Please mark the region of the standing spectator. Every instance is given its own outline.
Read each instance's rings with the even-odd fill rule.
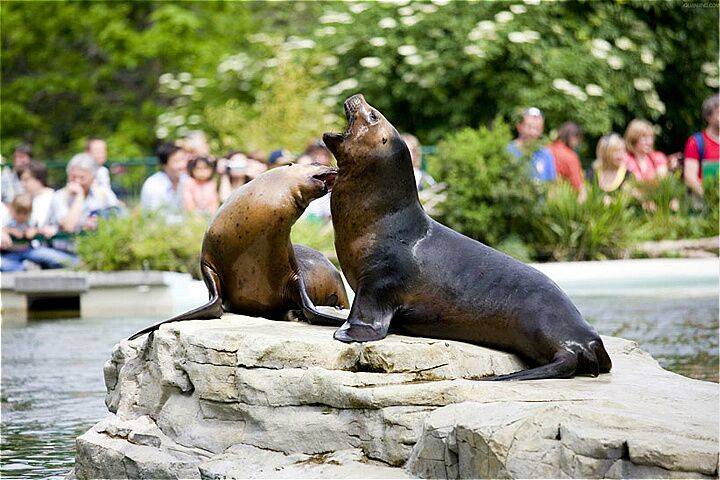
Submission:
[[[216,169],[220,177],[219,196],[221,202],[225,202],[234,189],[239,187],[250,181],[262,173],[267,170],[267,165],[262,161],[245,155],[241,152],[231,152],[224,158],[218,160]]]
[[[292,154],[286,149],[278,149],[271,152],[268,156],[267,161],[268,169],[274,168],[280,166],[286,165],[293,162],[294,158]]]
[[[677,155],[672,155],[670,159],[662,152],[654,150],[654,144],[655,134],[652,124],[644,120],[638,119],[633,119],[627,127],[625,134],[625,138],[627,153],[626,163],[628,171],[632,173],[636,180],[645,182],[650,181],[668,174],[668,163],[676,160]]]
[[[200,213],[213,213],[219,208],[219,201],[217,187],[214,177],[215,169],[215,162],[208,157],[202,156],[197,156],[190,160],[187,167],[189,178],[184,182],[183,189],[183,206],[186,211]]]
[[[543,147],[533,152],[528,151],[534,148],[544,131],[544,116],[540,109],[532,107],[523,111],[521,120],[516,126],[518,137],[509,144],[507,148],[509,152],[519,159],[527,155],[531,156],[532,167],[531,174],[532,178],[541,181],[554,181],[557,175],[555,168],[553,156],[547,147]]]
[[[29,164],[32,159],[32,151],[30,146],[26,144],[21,144],[13,150],[12,168],[5,167],[2,171],[1,178],[2,201],[8,203],[12,200],[14,196],[23,192],[23,188],[20,179],[20,175],[23,169]]]
[[[321,138],[313,141],[308,145],[303,153],[297,160],[297,164],[318,164],[328,166],[332,165],[333,161],[333,155],[327,148]],[[331,217],[330,203],[331,193],[327,193],[321,197],[311,201],[301,217],[315,220],[326,221]]]
[[[627,154],[624,139],[616,133],[612,133],[601,137],[598,143],[596,150],[597,160],[594,162],[593,167],[598,184],[601,189],[608,193],[616,191],[624,184],[627,177],[627,169],[626,162]]]
[[[586,198],[587,194],[584,181],[584,177],[579,157],[575,151],[580,145],[582,141],[583,135],[581,128],[574,122],[567,122],[560,126],[557,139],[548,147],[555,161],[555,166],[558,178],[563,179],[569,182],[578,194],[578,201],[583,202]]]
[[[327,148],[321,138],[310,143],[306,148],[302,155],[297,159],[296,163],[301,164],[318,164],[328,166],[332,165],[333,161],[333,155]]]
[[[197,156],[210,157],[210,147],[204,132],[200,130],[194,130],[189,132],[181,139],[177,143],[181,148],[185,150],[189,158]]]
[[[404,132],[401,137],[405,142],[409,150],[414,172],[416,186],[419,191],[423,190],[426,188],[435,186],[436,182],[426,171],[422,169],[422,154],[420,142],[415,136]]]
[[[110,173],[105,164],[107,160],[107,144],[102,138],[92,137],[87,140],[86,145],[85,152],[94,158],[98,165],[98,168],[95,175],[95,182],[102,187],[110,188]]]
[[[687,140],[684,155],[684,180],[688,187],[696,194],[700,196],[704,195],[702,182],[703,176],[703,167],[714,166],[716,173],[720,155],[719,139],[720,135],[720,122],[719,118],[720,108],[720,95],[715,94],[704,101],[702,107],[702,115],[708,126],[701,132],[696,132]]]
[[[120,202],[110,188],[97,186],[94,182],[98,166],[94,158],[84,152],[74,156],[67,165],[67,185],[54,193],[50,209],[50,222],[59,226],[62,231],[72,233],[88,230],[93,230],[97,227],[98,217],[105,218],[120,208]]]
[[[47,187],[47,168],[43,163],[33,160],[21,174],[21,181],[24,189],[32,198],[32,212],[30,220],[31,225],[38,228],[40,233],[46,237],[50,237],[55,233],[56,229],[50,225],[50,209],[54,193],[54,189]]]
[[[161,170],[147,178],[141,189],[141,208],[146,211],[162,211],[170,220],[179,220],[179,215],[182,210],[182,186],[187,177],[187,154],[183,149],[172,143],[165,143],[160,145],[156,151]]]

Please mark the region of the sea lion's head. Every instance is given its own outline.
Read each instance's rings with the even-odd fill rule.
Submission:
[[[338,172],[337,168],[323,165],[315,164],[304,165],[298,164],[292,164],[274,169],[286,179],[288,188],[301,214],[311,201],[321,197],[332,190]]]
[[[399,154],[409,160],[409,151],[395,128],[379,111],[367,103],[362,94],[357,94],[348,98],[344,103],[344,108],[348,126],[344,133],[324,133],[323,138],[326,145],[336,158],[342,171],[344,165],[361,161],[365,163],[375,160],[397,158]]]

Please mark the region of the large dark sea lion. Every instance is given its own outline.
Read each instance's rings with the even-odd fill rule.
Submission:
[[[347,322],[335,332],[335,338],[344,342],[364,342],[385,338],[392,323],[393,331],[410,335],[463,341],[515,352],[535,368],[492,378],[498,380],[536,379],[589,374],[594,376],[611,370],[611,361],[598,334],[582,317],[567,295],[553,282],[540,272],[508,256],[436,222],[425,213],[419,202],[408,148],[394,127],[359,94],[346,99],[344,106],[349,126],[344,134],[324,134],[324,141],[338,161],[339,171],[331,199],[336,249],[342,270],[356,294]]]
[[[202,306],[144,329],[132,335],[130,339],[155,330],[165,323],[187,320],[219,318],[224,311],[282,320],[291,312],[301,310],[309,322],[339,326],[344,320],[319,312],[314,306],[321,305],[348,308],[349,302],[340,273],[321,253],[303,245],[292,245],[290,241],[290,229],[311,201],[324,195],[331,189],[337,174],[337,169],[318,165],[288,165],[270,170],[235,191],[213,217],[203,239],[200,266],[203,279],[210,293],[210,301]]]

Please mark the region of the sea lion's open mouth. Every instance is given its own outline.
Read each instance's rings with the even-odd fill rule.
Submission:
[[[326,192],[331,191],[334,185],[338,173],[337,169],[333,169],[326,172],[314,175],[313,174],[313,178],[318,180],[324,183]]]
[[[353,126],[355,122],[356,114],[361,105],[365,100],[362,94],[357,94],[348,98],[344,103],[344,110],[347,123],[347,127],[343,133],[325,133],[323,136],[323,141],[333,153],[337,153],[338,146],[351,136]]]

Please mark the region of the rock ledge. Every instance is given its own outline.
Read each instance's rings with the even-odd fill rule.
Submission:
[[[717,477],[718,468],[718,385],[690,379],[665,371],[633,342],[611,337],[603,338],[615,365],[612,373],[601,377],[527,382],[482,382],[483,377],[515,371],[525,367],[514,355],[458,342],[391,336],[380,342],[347,345],[333,340],[331,328],[227,314],[221,320],[184,322],[166,325],[149,337],[118,344],[104,369],[107,391],[106,403],[112,414],[77,439],[76,475],[80,478],[378,478],[655,477]]]

